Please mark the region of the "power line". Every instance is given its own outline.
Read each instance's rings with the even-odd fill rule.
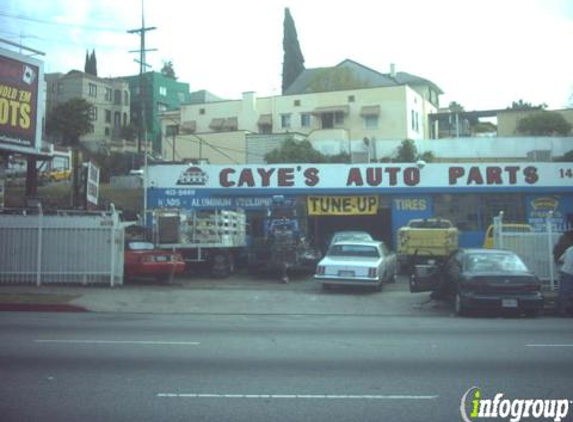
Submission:
[[[86,25],[80,25],[71,23],[59,22],[49,21],[51,20],[40,19],[22,15],[18,15],[7,13],[9,12],[0,11],[0,16],[2,17],[30,22],[41,24],[52,25],[61,27],[63,26],[73,28],[78,28],[93,31],[114,32],[123,33],[124,29],[122,29],[115,27],[106,27]]]

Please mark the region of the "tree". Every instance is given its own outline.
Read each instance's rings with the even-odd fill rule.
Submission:
[[[296,28],[292,17],[289,8],[285,8],[283,27],[283,48],[284,52],[282,80],[282,93],[284,93],[295,80],[304,70],[304,59],[300,48]]]
[[[435,158],[433,152],[429,151],[419,154],[418,150],[413,140],[409,139],[405,139],[397,149],[397,157],[391,161],[393,162],[404,163],[411,163],[416,162],[420,160],[427,162],[433,162]]]
[[[343,153],[332,156],[327,156],[314,149],[308,140],[305,140],[298,142],[291,138],[289,138],[282,143],[280,147],[273,150],[265,155],[265,159],[268,164],[285,163],[341,163],[350,161],[348,153]]]
[[[97,60],[95,54],[95,49],[91,52],[91,56],[86,49],[86,54],[84,70],[85,73],[90,74],[94,76],[97,76]]]
[[[163,66],[161,70],[161,74],[168,78],[175,80],[177,80],[172,61],[168,60],[169,61],[163,61]]]
[[[418,153],[417,148],[413,140],[407,139],[401,142],[401,144],[398,148],[397,153],[396,162],[404,163],[405,162],[413,162],[417,161],[418,157]]]
[[[464,111],[464,107],[458,103],[454,101],[453,101],[449,103],[449,107],[448,107],[451,112],[462,112]]]
[[[77,147],[79,143],[79,138],[83,135],[89,133],[93,130],[93,126],[91,122],[90,114],[92,106],[89,102],[81,98],[73,98],[65,102],[58,105],[48,114],[46,122],[46,130],[48,134],[58,137],[58,143],[67,146]]]
[[[86,50],[85,63],[84,68],[84,72],[88,74],[92,73],[91,72],[91,64],[88,50]]]
[[[97,68],[97,61],[95,53],[95,49],[93,49],[90,57],[91,65],[91,73],[93,76],[97,76],[98,75]]]
[[[529,102],[525,102],[521,99],[517,100],[519,101],[513,101],[511,107],[508,107],[508,109],[513,110],[541,110],[547,108],[547,104],[543,103],[538,105],[533,105],[533,104]]]
[[[519,133],[531,136],[565,136],[570,133],[572,126],[559,112],[540,111],[534,113],[519,120],[517,126],[517,130]]]

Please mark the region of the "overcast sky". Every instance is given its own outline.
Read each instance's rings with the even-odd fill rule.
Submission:
[[[280,94],[283,52],[282,45],[284,8],[289,7],[295,22],[306,68],[333,66],[348,58],[386,74],[392,62],[398,71],[405,71],[431,80],[443,90],[442,106],[454,100],[469,110],[504,108],[519,99],[536,104],[545,103],[555,109],[572,105],[573,83],[573,0],[354,0],[350,1],[284,0],[145,0],[145,25],[158,28],[147,33],[147,47],[159,50],[148,53],[147,62],[158,72],[164,60],[172,60],[178,79],[189,83],[192,91],[204,89],[224,98],[238,99],[244,91],[255,91],[260,96]],[[72,69],[83,70],[86,50],[96,49],[99,76],[124,76],[138,73],[137,55],[128,52],[139,48],[139,36],[125,32],[141,26],[141,0],[0,0],[0,37],[43,51],[46,72],[66,72]]]

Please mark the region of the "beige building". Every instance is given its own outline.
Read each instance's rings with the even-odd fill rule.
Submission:
[[[130,96],[128,83],[119,79],[100,78],[80,71],[71,71],[66,74],[58,73],[46,74],[47,93],[46,100],[48,113],[56,106],[73,98],[82,98],[92,104],[90,115],[94,130],[80,139],[82,143],[92,150],[123,151],[136,151],[136,142],[129,142],[122,139],[122,127],[130,125]]]
[[[429,139],[428,114],[437,112],[440,89],[431,82],[403,72],[382,74],[352,61],[347,60],[332,68],[305,70],[283,96],[257,97],[254,92],[245,92],[240,100],[205,102],[183,105],[179,110],[163,114],[162,129],[167,141],[161,154],[165,160],[205,159],[212,163],[250,163],[249,147],[253,145],[253,140],[257,140],[259,154],[263,154],[266,149],[260,147],[261,135],[272,135],[275,141],[295,134],[299,139],[308,139],[316,149],[326,154],[335,154],[351,151],[354,162],[380,158],[376,148],[385,141]],[[276,147],[276,142],[270,142],[271,149]]]

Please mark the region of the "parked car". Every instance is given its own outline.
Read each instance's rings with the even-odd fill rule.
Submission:
[[[544,307],[544,300],[541,289],[541,283],[537,276],[531,272],[519,257],[513,251],[494,249],[479,249],[462,249],[450,255],[435,280],[440,280],[437,289],[438,296],[452,297],[454,301],[456,314],[462,315],[473,309],[506,310],[517,310],[533,317]]]
[[[156,249],[152,242],[138,240],[128,240],[125,245],[124,262],[124,278],[152,277],[159,280],[167,280],[173,275],[182,273],[185,269],[185,263],[183,258],[180,254],[165,250]]]
[[[327,249],[335,243],[338,242],[347,240],[360,241],[370,241],[374,240],[368,232],[362,231],[348,230],[350,231],[340,231],[334,232],[332,236],[329,241]]]
[[[395,271],[395,255],[391,253],[383,242],[371,241],[348,240],[337,242],[330,246],[325,257],[319,262],[314,279],[322,284],[323,289],[327,289],[334,285],[367,286],[374,287],[377,291],[381,290],[383,283],[394,281]]]
[[[533,227],[529,224],[507,223],[503,223],[502,226],[502,231],[505,233],[519,234],[520,233],[530,233],[533,231]],[[491,249],[495,247],[494,234],[494,226],[490,225],[487,229],[484,239],[483,248]]]

